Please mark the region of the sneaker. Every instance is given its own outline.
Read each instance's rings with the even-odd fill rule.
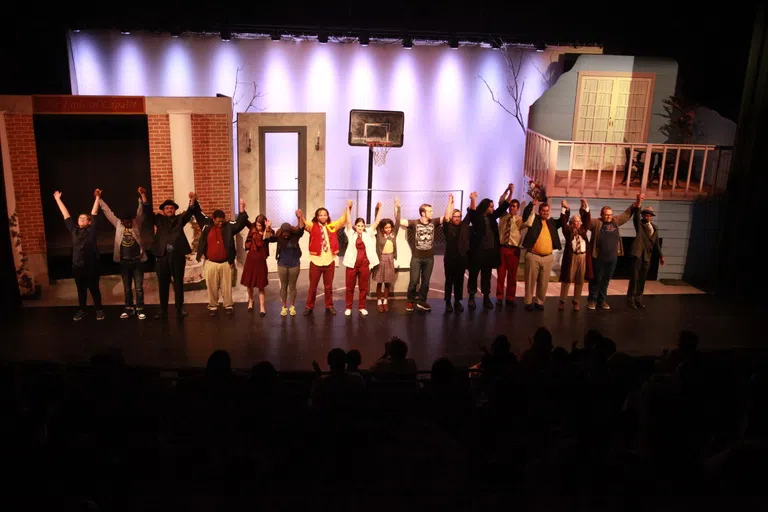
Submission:
[[[288,311],[286,307],[282,307],[281,310],[280,315],[284,317],[288,315]]]
[[[73,317],[73,321],[79,321],[83,319],[86,315],[85,311],[81,310],[78,310]]]
[[[352,311],[350,310],[352,309],[345,309],[344,315],[348,317],[351,316]]]
[[[134,310],[131,308],[126,308],[121,314],[119,318],[122,319],[126,319],[134,315]]]
[[[611,309],[610,305],[606,302],[604,302],[599,306],[604,310],[609,310]]]
[[[146,313],[145,313],[142,311],[138,311],[137,314],[137,318],[140,320],[145,320],[147,317]]]
[[[105,314],[103,310],[97,310],[96,313],[96,320],[99,321],[100,321],[105,319]]]
[[[414,303],[409,301],[407,304],[406,309],[407,312],[411,312],[414,311]]]
[[[363,316],[367,316],[368,314],[368,313],[367,309],[360,309],[360,314]]]
[[[426,301],[420,301],[416,303],[416,307],[424,311],[431,311],[431,307],[429,305]]]
[[[446,303],[446,307],[445,309],[446,313],[452,313],[454,310],[452,304],[450,300],[447,300]]]
[[[296,310],[294,306],[290,306],[289,311],[290,316],[296,316]]]
[[[595,310],[596,308],[596,303],[593,301],[588,301],[587,306],[588,309],[591,310]]]

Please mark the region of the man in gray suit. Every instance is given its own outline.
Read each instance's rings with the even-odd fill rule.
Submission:
[[[647,275],[650,267],[650,262],[654,251],[658,251],[661,266],[665,264],[659,241],[659,228],[650,221],[656,215],[652,207],[647,206],[636,209],[633,216],[633,221],[636,232],[636,236],[631,247],[632,271],[627,293],[628,304],[631,309],[644,308],[645,306],[642,302],[642,298]],[[643,198],[641,194],[637,204],[641,205]]]

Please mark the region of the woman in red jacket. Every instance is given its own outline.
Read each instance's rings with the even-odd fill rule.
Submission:
[[[241,284],[247,287],[248,293],[248,312],[253,311],[253,293],[254,287],[258,289],[260,316],[265,316],[265,289],[268,284],[268,271],[266,261],[269,255],[269,241],[274,235],[271,226],[271,222],[263,215],[259,215],[253,223],[246,223],[249,230],[245,244],[247,255],[241,280]]]

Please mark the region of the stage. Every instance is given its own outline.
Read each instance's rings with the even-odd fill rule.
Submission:
[[[645,310],[630,311],[622,297],[612,297],[612,311],[558,311],[558,298],[548,298],[543,312],[526,312],[519,298],[517,308],[447,314],[442,300],[431,300],[433,311],[406,313],[404,300],[395,300],[389,314],[378,313],[371,301],[371,315],[362,318],[356,311],[350,318],[343,315],[343,303],[336,300],[337,316],[328,315],[321,306],[309,317],[302,317],[303,299],[296,317],[281,317],[274,301],[270,305],[270,313],[262,319],[257,313],[248,313],[244,303],[236,303],[234,316],[209,317],[205,304],[186,304],[189,317],[178,322],[172,313],[168,321],[120,319],[121,306],[106,306],[107,319],[97,323],[91,309],[87,318],[77,324],[72,321],[73,307],[25,307],[17,321],[3,328],[4,341],[0,347],[0,358],[5,361],[46,361],[68,363],[87,362],[92,354],[108,351],[120,351],[128,364],[161,368],[202,367],[213,350],[224,349],[231,353],[233,367],[245,369],[262,360],[269,360],[280,370],[311,370],[312,359],[324,366],[327,352],[334,347],[361,350],[364,368],[369,366],[382,354],[384,342],[391,336],[399,336],[409,343],[410,353],[422,370],[428,370],[435,359],[446,356],[461,366],[478,362],[483,344],[487,346],[495,335],[503,333],[509,336],[514,351],[518,354],[527,347],[529,336],[542,324],[552,331],[556,345],[569,348],[573,340],[581,339],[586,329],[596,328],[615,341],[619,351],[634,355],[659,355],[663,349],[674,347],[679,329],[690,329],[699,333],[701,350],[760,349],[764,346],[757,326],[765,324],[757,305],[747,306],[710,295],[648,295]]]

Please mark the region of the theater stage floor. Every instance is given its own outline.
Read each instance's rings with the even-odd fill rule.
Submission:
[[[422,369],[428,370],[436,358],[446,356],[462,366],[479,360],[481,345],[488,345],[494,336],[501,333],[508,335],[515,352],[519,353],[527,347],[529,336],[540,326],[546,326],[552,331],[556,345],[568,347],[589,328],[596,328],[616,341],[619,351],[635,355],[659,355],[664,348],[673,347],[680,329],[691,329],[700,334],[702,350],[738,348],[749,350],[762,348],[762,311],[755,305],[740,305],[711,295],[689,294],[685,295],[657,295],[646,297],[647,310],[629,310],[624,300],[615,296],[612,311],[557,311],[558,298],[548,298],[544,312],[527,312],[521,308],[446,314],[442,300],[432,300],[433,311],[406,313],[404,300],[396,300],[389,314],[379,314],[372,308],[368,318],[355,313],[349,319],[342,314],[343,304],[337,300],[338,316],[327,315],[321,307],[310,317],[281,317],[273,303],[266,317],[248,313],[244,303],[236,304],[234,316],[210,318],[204,304],[187,304],[188,318],[177,322],[173,315],[167,321],[119,319],[120,306],[106,306],[107,319],[97,323],[91,309],[87,318],[76,324],[72,322],[73,307],[26,307],[14,323],[3,326],[3,341],[0,345],[0,359],[6,361],[86,362],[93,353],[120,350],[128,364],[167,368],[204,366],[209,355],[214,349],[224,349],[230,352],[235,367],[244,369],[261,360],[270,360],[279,370],[310,370],[313,358],[324,364],[328,350],[335,347],[360,350],[365,368],[381,355],[384,342],[393,334],[402,338],[410,345],[410,354]]]

